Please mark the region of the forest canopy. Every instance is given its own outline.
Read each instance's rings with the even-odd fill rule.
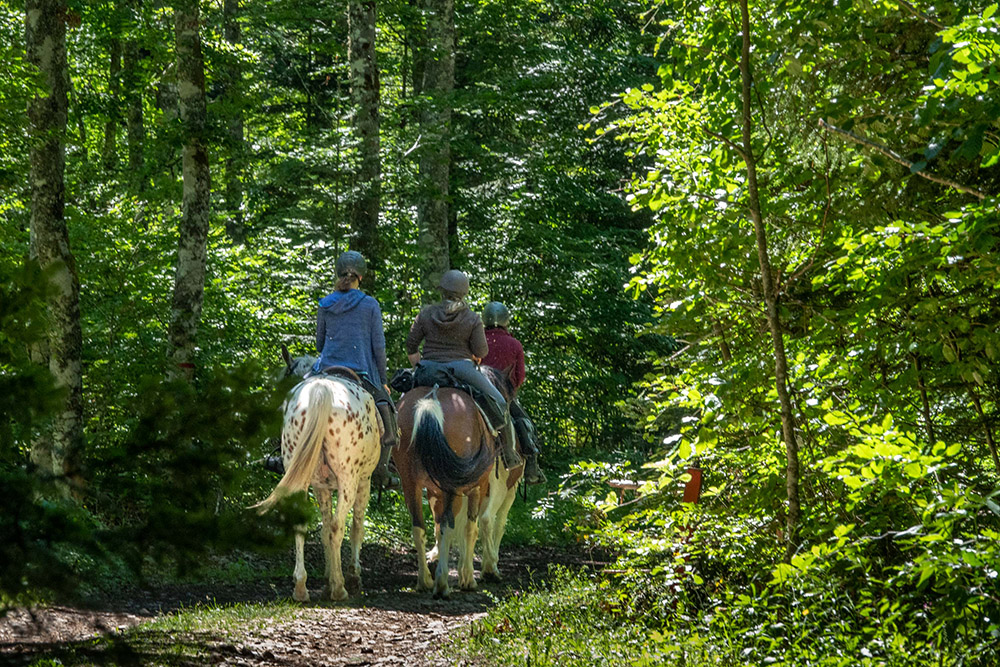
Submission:
[[[333,261],[347,248],[364,252],[372,271],[361,286],[382,304],[390,368],[408,367],[402,341],[445,270],[459,267],[472,278],[471,307],[503,301],[527,356],[528,382],[519,396],[540,430],[550,489],[532,500],[534,516],[560,525],[537,540],[604,549],[618,562],[603,576],[562,581],[573,594],[551,602],[637,626],[635,640],[652,662],[682,655],[696,664],[994,664],[1000,632],[1000,453],[998,447],[1000,280],[1000,15],[990,2],[559,0],[175,0],[0,0],[0,473],[6,493],[0,513],[0,606],[67,593],[108,574],[109,563],[139,571],[152,555],[184,569],[208,549],[282,547],[309,507],[291,502],[280,515],[248,525],[243,512],[272,485],[257,460],[269,453],[289,384],[274,381],[283,343],[296,354],[315,354],[316,301],[334,289]],[[698,504],[679,502],[693,471],[705,478]],[[624,479],[639,487],[627,504],[608,481]],[[514,628],[508,642],[531,646],[531,631]],[[585,665],[601,660],[565,649]],[[57,562],[66,580],[47,578]]]

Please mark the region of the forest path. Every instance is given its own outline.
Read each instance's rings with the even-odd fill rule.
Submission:
[[[0,621],[0,665],[30,665],[42,659],[56,659],[65,665],[155,664],[174,665],[226,664],[247,667],[265,665],[466,665],[438,651],[449,635],[469,631],[469,623],[483,617],[496,600],[544,580],[552,563],[578,569],[595,565],[586,554],[541,547],[516,547],[502,550],[500,567],[504,582],[482,585],[477,592],[453,591],[450,600],[433,600],[429,594],[412,591],[416,576],[414,556],[366,544],[362,556],[364,594],[341,604],[318,601],[323,558],[318,544],[307,544],[309,586],[313,601],[271,618],[259,615],[236,622],[224,613],[218,625],[199,623],[189,628],[145,627],[147,622],[179,609],[212,609],[243,603],[269,603],[290,596],[292,560],[287,558],[288,575],[229,583],[205,583],[174,585],[132,593],[128,600],[109,601],[103,608],[87,610],[51,606],[33,614],[19,609]],[[111,641],[93,642],[94,635],[109,637]],[[452,585],[458,580],[453,568]],[[278,564],[269,557],[267,565]]]

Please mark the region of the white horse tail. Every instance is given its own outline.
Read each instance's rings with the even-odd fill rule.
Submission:
[[[304,408],[285,422],[283,429],[283,438],[289,434],[294,446],[292,457],[286,471],[274,490],[264,501],[252,506],[260,509],[260,513],[264,513],[285,496],[300,491],[308,489],[313,479],[323,451],[323,445],[333,408],[334,394],[328,381],[314,381],[305,385],[298,396],[299,402],[305,404]]]

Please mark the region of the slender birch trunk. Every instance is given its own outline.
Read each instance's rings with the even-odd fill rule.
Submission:
[[[179,243],[169,335],[176,375],[193,379],[197,332],[202,310],[206,269],[210,206],[210,179],[208,158],[204,138],[206,119],[205,82],[200,33],[199,0],[176,0],[175,5],[176,54],[177,87],[185,141],[182,154],[183,188],[182,218],[179,227]]]
[[[422,191],[418,203],[419,248],[424,256],[424,272],[422,281],[425,297],[434,295],[440,277],[450,266],[448,237],[450,198],[450,135],[452,94],[454,86],[455,52],[454,0],[427,0],[426,5],[426,50],[421,91],[429,97],[421,115],[421,146],[419,170]]]
[[[771,333],[775,365],[775,388],[779,400],[783,438],[786,448],[786,492],[787,496],[786,537],[788,549],[786,558],[790,558],[797,545],[800,514],[798,444],[795,431],[795,422],[788,390],[788,373],[783,334],[779,317],[779,295],[771,268],[757,179],[756,165],[752,143],[752,102],[751,95],[752,75],[750,59],[750,48],[751,44],[748,0],[740,0],[742,40],[740,67],[742,87],[742,156],[746,163],[748,204],[755,233],[767,319]]]
[[[376,33],[376,0],[350,0],[348,4],[349,26],[349,59],[351,70],[351,90],[353,105],[353,127],[358,141],[359,158],[354,180],[354,193],[350,218],[355,240],[354,247],[368,259],[369,273],[365,281],[370,292],[374,290],[381,259],[378,228],[380,205],[379,73],[377,65],[375,45]]]
[[[227,212],[227,232],[230,239],[239,244],[246,240],[246,232],[242,211],[243,200],[242,167],[245,152],[244,133],[244,121],[242,105],[242,68],[237,60],[229,65],[225,78],[223,97],[227,116],[228,150],[225,169],[226,177],[224,199]],[[239,0],[224,0],[223,10],[224,18],[224,37],[228,43],[235,46],[241,42],[241,34],[238,20]]]
[[[141,8],[141,0],[130,0],[127,6],[133,15],[128,28],[129,34],[123,46],[123,58],[122,77],[123,91],[126,101],[126,134],[128,150],[128,168],[134,185],[139,186],[142,182],[142,175],[144,167],[144,146],[145,136],[144,113],[144,81],[140,71],[142,58],[137,37],[140,28],[139,15]]]
[[[119,113],[122,61],[122,44],[119,38],[113,37],[109,46],[109,105],[104,132],[104,144],[102,152],[102,162],[106,171],[113,171],[118,166],[117,149],[117,137],[119,121]]]
[[[61,409],[46,432],[41,434],[32,444],[31,460],[42,474],[56,479],[64,493],[69,493],[68,477],[74,473],[74,462],[82,443],[82,383],[81,356],[82,340],[79,301],[79,284],[64,215],[65,199],[65,139],[68,116],[68,77],[66,43],[66,0],[26,0],[26,53],[28,61],[42,73],[41,90],[29,103],[31,209],[30,218],[31,251],[43,269],[51,273],[53,292],[48,302],[48,324],[47,349],[43,354],[57,385],[66,391]]]

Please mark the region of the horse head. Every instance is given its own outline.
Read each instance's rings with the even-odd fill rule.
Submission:
[[[482,365],[480,370],[498,390],[509,404],[516,396],[517,389],[514,385],[512,378],[513,370],[513,365],[501,370],[487,365]]]
[[[284,379],[292,376],[303,377],[311,370],[317,359],[318,358],[308,355],[304,355],[296,357],[292,357],[286,345],[282,343],[281,350],[282,356],[285,366],[279,379]]]

